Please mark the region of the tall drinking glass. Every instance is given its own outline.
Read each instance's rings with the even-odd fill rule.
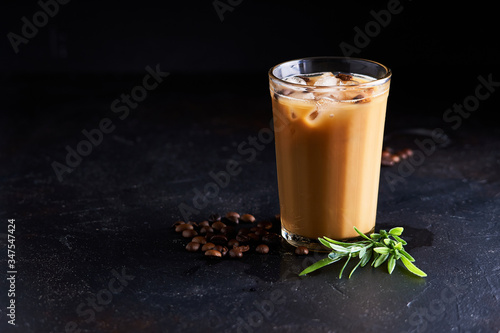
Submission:
[[[354,226],[366,234],[373,232],[375,225],[384,127],[391,72],[385,65],[369,60],[338,57],[312,57],[284,62],[272,68],[269,72],[270,88],[272,100],[282,235],[293,246],[306,246],[311,249],[322,249],[316,238],[325,236],[338,240],[347,240],[357,238]]]

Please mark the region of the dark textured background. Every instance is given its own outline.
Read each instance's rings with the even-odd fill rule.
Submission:
[[[337,278],[340,267],[334,265],[308,277],[298,278],[297,273],[319,255],[306,259],[294,256],[286,245],[266,256],[248,256],[242,261],[209,261],[183,250],[184,242],[169,228],[181,215],[178,204],[192,205],[195,193],[213,180],[208,174],[224,170],[229,160],[239,161],[242,172],[191,218],[200,221],[213,211],[251,212],[261,219],[269,219],[279,212],[273,142],[266,144],[251,162],[236,148],[269,126],[271,115],[267,78],[268,69],[279,62],[304,56],[341,55],[340,43],[354,44],[355,30],[374,20],[369,11],[379,12],[390,3],[243,1],[220,20],[211,2],[103,2],[74,0],[60,7],[58,14],[15,54],[6,36],[10,32],[20,33],[23,16],[31,17],[40,7],[35,1],[10,1],[2,4],[0,15],[0,254],[0,275],[7,271],[7,219],[16,218],[16,279],[17,327],[6,324],[7,280],[0,279],[0,332],[63,332],[70,321],[86,332],[380,332],[499,332],[500,303],[499,222],[500,192],[500,138],[497,123],[498,91],[493,91],[456,129],[442,118],[446,111],[474,95],[482,77],[500,81],[495,43],[497,30],[495,9],[477,4],[438,6],[415,1],[400,1],[404,9],[356,55],[382,62],[394,71],[386,123],[386,146],[418,148],[414,140],[426,140],[428,131],[440,127],[451,141],[426,156],[422,164],[406,170],[398,167],[382,168],[377,229],[401,225],[418,265],[430,275],[425,279],[414,278],[398,267],[392,276],[381,269],[359,269],[351,280]],[[80,131],[96,128],[103,117],[111,119],[115,127],[71,173],[58,180],[50,163],[65,161],[66,146],[75,147],[84,137]],[[147,65],[171,73],[122,121],[111,109],[112,102],[141,83]],[[86,323],[77,311],[80,304],[105,293],[115,272],[129,274],[128,284],[105,305],[94,311],[95,318]],[[397,183],[387,181],[401,175]]]

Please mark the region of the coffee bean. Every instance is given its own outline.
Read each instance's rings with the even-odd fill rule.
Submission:
[[[408,154],[412,154],[412,153],[411,149],[405,149],[396,153],[395,154],[391,148],[385,148],[382,152],[382,156],[381,163],[384,166],[392,166],[398,163],[403,159],[404,159],[408,158]]]
[[[258,241],[260,238],[257,234],[252,232],[252,233],[247,234],[246,236],[249,238],[250,238],[250,240],[254,241]]]
[[[258,221],[257,227],[259,227],[267,230],[271,229],[273,225],[272,222],[268,221],[260,221],[259,223]]]
[[[397,156],[401,159],[407,159],[408,157],[404,152],[400,151],[398,152],[397,152],[395,156]]]
[[[178,221],[176,222],[172,225],[174,228],[178,226],[178,225],[185,224],[185,222],[183,221]]]
[[[216,245],[213,243],[209,242],[203,245],[201,250],[204,252],[211,249],[215,248]]]
[[[219,221],[221,220],[221,216],[219,214],[215,213],[213,214],[211,214],[208,219],[209,222],[214,222]]]
[[[413,155],[413,151],[411,149],[407,148],[405,149],[403,149],[397,152],[397,155],[402,159],[406,159],[411,156]]]
[[[208,221],[202,221],[204,222],[200,222],[199,225],[201,227],[208,227],[210,226],[210,222]]]
[[[200,244],[200,243],[195,242],[191,242],[186,245],[186,250],[190,252],[195,252],[199,250],[201,245]]]
[[[187,224],[192,225],[194,227],[198,227],[198,226],[197,222],[192,221],[188,221],[190,222],[187,222]]]
[[[184,223],[182,224],[180,224],[175,227],[175,231],[178,232],[183,232],[185,230],[192,230],[194,229],[193,225]]]
[[[243,256],[243,252],[236,248],[232,248],[234,249],[229,250],[229,256],[232,258],[241,258]]]
[[[214,231],[215,230],[211,227],[207,226],[202,226],[200,230],[200,234],[204,234],[213,233]]]
[[[240,217],[240,215],[236,212],[228,212],[225,217],[227,218],[232,217],[236,217],[238,220]]]
[[[243,228],[239,229],[239,230],[237,234],[240,235],[247,235],[250,231],[250,229],[248,228]]]
[[[268,232],[270,231],[268,231],[264,229],[259,228],[259,230],[256,230],[255,233],[257,235],[260,237],[264,236],[270,233]]]
[[[307,255],[309,252],[308,248],[303,246],[300,246],[295,249],[295,254],[300,255]]]
[[[239,242],[235,239],[232,239],[228,241],[228,247],[233,248],[231,247],[239,246]]]
[[[404,149],[402,151],[409,157],[413,156],[414,154],[413,150],[409,148]]]
[[[256,247],[256,252],[262,254],[267,254],[269,252],[269,248],[268,246],[264,244],[261,244]]]
[[[214,249],[209,250],[205,251],[205,256],[207,256],[213,258],[218,258],[222,257],[222,256],[221,252],[218,251]]]
[[[223,255],[221,256],[225,256],[227,254],[228,250],[229,249],[225,246],[219,245],[215,245],[217,246],[213,249],[218,251]]]
[[[235,232],[235,228],[231,226],[227,226],[220,229],[221,234],[222,233],[228,235],[233,235]]]
[[[393,160],[392,159],[392,155],[391,155],[387,157],[382,157],[381,162],[382,165],[385,166],[393,166],[395,164]]]
[[[250,250],[250,246],[246,245],[241,245],[243,246],[239,246],[232,248],[235,249],[236,249],[242,252],[246,252]]]
[[[197,236],[192,239],[192,242],[195,242],[203,245],[204,244],[208,243],[207,242],[206,238],[203,236]]]
[[[385,151],[391,154],[391,156],[394,152],[394,149],[390,147],[386,147],[382,149],[384,150],[382,151]]]
[[[245,235],[241,234],[243,235],[238,235],[236,236],[236,240],[241,243],[248,243],[251,239],[251,238],[247,236],[249,235]]]
[[[394,163],[399,163],[401,159],[398,155],[393,155],[392,154],[391,159]]]
[[[212,224],[212,228],[215,230],[216,230],[220,231],[223,227],[227,227],[225,226],[227,225],[222,222],[218,221]]]
[[[262,236],[262,242],[268,245],[276,245],[280,244],[281,240],[281,236],[275,233],[269,233],[269,234]]]
[[[235,225],[239,223],[239,219],[235,216],[228,216],[230,217],[226,217],[222,220],[225,222],[232,225]]]
[[[240,217],[240,221],[244,223],[253,223],[255,221],[255,217],[253,215],[249,214],[245,214]]]
[[[186,238],[192,238],[198,235],[197,231],[193,230],[188,230],[190,229],[182,231],[182,236]]]
[[[227,242],[227,237],[225,235],[221,234],[215,234],[210,238],[210,242],[214,243],[215,244],[226,244]]]

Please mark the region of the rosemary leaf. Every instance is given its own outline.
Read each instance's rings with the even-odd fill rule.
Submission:
[[[318,238],[319,241],[326,247],[332,250],[328,255],[328,257],[320,260],[303,270],[299,275],[302,276],[309,273],[338,261],[345,257],[347,258],[339,274],[340,279],[351,258],[358,257],[359,261],[349,274],[350,279],[354,272],[359,266],[364,267],[373,258],[371,266],[378,267],[388,259],[387,265],[387,269],[390,275],[394,271],[397,261],[401,259],[405,267],[412,273],[421,277],[425,277],[428,275],[412,263],[416,260],[403,248],[408,243],[399,237],[405,229],[401,227],[396,227],[389,230],[389,232],[382,230],[377,233],[373,233],[368,237],[355,227],[355,231],[364,239],[360,241],[350,243],[337,241],[326,237]]]

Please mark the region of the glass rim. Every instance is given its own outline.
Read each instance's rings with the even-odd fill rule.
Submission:
[[[326,60],[349,60],[362,61],[374,64],[379,66],[385,69],[386,73],[383,77],[367,82],[354,86],[340,86],[341,88],[346,88],[350,87],[355,88],[363,88],[375,86],[382,85],[388,81],[392,76],[392,71],[386,66],[378,62],[372,60],[361,58],[350,57],[334,56],[318,56],[312,57],[299,58],[286,61],[280,63],[274,66],[269,70],[268,74],[271,79],[276,80],[283,84],[289,85],[293,87],[299,87],[303,88],[306,87],[305,85],[297,83],[287,81],[278,77],[274,74],[274,70],[280,66],[284,65],[288,63],[297,62],[301,60],[317,60],[321,59]],[[339,86],[306,86],[309,88],[318,89],[329,89],[334,88]],[[355,72],[350,74],[356,74]]]

